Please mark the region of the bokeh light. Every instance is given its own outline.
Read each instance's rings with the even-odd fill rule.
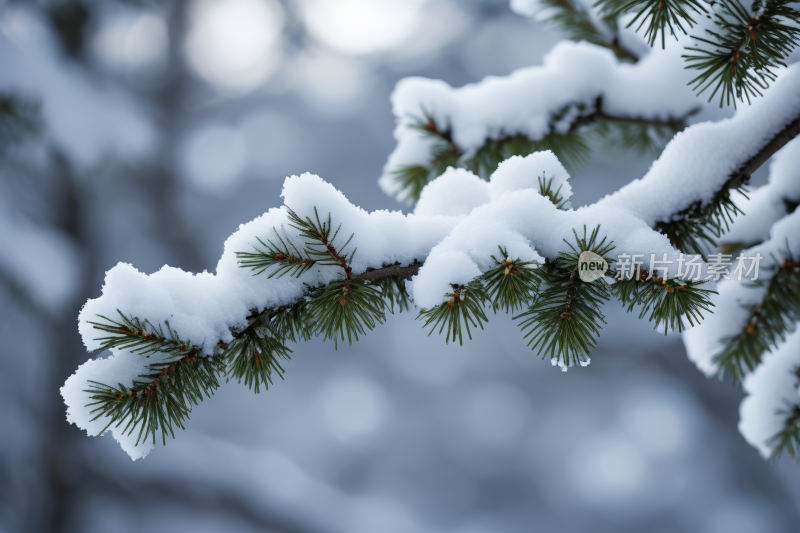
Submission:
[[[380,390],[373,382],[365,378],[352,376],[332,378],[320,391],[318,399],[322,415],[332,434],[336,439],[344,443],[349,443],[361,441],[378,430],[385,418],[385,401]]]
[[[410,36],[418,24],[422,7],[428,0],[301,0],[300,4],[308,31],[323,44],[334,50],[347,54],[362,55],[385,52],[397,46]]]
[[[195,72],[218,89],[223,91],[239,93],[254,89],[272,74],[279,65],[281,57],[280,40],[285,20],[285,14],[280,4],[275,0],[195,0],[192,6],[190,18],[190,28],[184,47],[188,62]]]
[[[208,125],[197,129],[189,133],[184,142],[181,153],[181,164],[184,178],[194,187],[205,192],[220,194],[230,190],[234,182],[240,175],[247,161],[247,151],[245,141],[237,129],[223,125]]]
[[[93,53],[105,67],[125,72],[135,72],[154,69],[163,63],[169,44],[168,31],[163,17],[153,12],[118,12],[109,16],[109,20],[101,26],[94,38],[92,45]]]

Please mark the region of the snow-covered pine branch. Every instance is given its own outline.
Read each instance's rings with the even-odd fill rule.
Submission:
[[[611,245],[618,251],[674,260],[659,276],[665,283],[657,306],[682,297],[675,264],[680,253],[653,225],[674,210],[706,201],[745,162],[785,129],[785,111],[800,112],[800,68],[785,69],[772,91],[719,128],[708,124],[693,125],[672,141],[646,177],[593,205],[574,210],[566,205],[572,193],[568,173],[550,151],[504,161],[487,182],[464,169],[452,169],[425,187],[413,214],[379,211],[368,213],[350,203],[339,191],[315,175],[287,177],[282,194],[285,204],[240,227],[227,241],[215,273],[192,274],[168,266],[149,276],[122,262],[107,273],[102,296],[86,303],[80,314],[79,330],[89,350],[110,349],[110,357],[86,361],[62,388],[70,420],[94,435],[109,429],[134,459],[148,454],[159,431],[164,438],[189,415],[190,406],[217,388],[222,373],[256,387],[283,373],[278,360],[288,355],[287,343],[301,340],[313,333],[331,339],[360,334],[383,321],[386,292],[374,291],[379,271],[407,290],[416,305],[428,311],[439,308],[453,326],[453,309],[473,292],[476,282],[488,285],[487,272],[513,273],[536,262],[552,276],[545,287],[563,286],[563,295],[582,296],[568,259],[584,230],[597,230],[591,241]],[[703,149],[718,156],[710,167],[699,167],[712,177],[701,180],[689,176],[675,184],[670,182],[669,163],[680,174],[694,167],[681,162],[680,151],[697,155]],[[567,346],[552,338],[537,348],[549,348],[553,363],[562,366],[589,361],[584,349],[578,359],[567,358]],[[270,276],[269,269],[254,276],[247,258],[263,252],[266,266],[303,265],[283,276]],[[587,294],[586,306],[597,314],[591,324],[603,321],[599,305],[612,294],[602,291],[600,295]],[[586,333],[582,340],[590,348],[597,333]],[[355,316],[334,318],[335,312],[352,309]],[[537,290],[533,281],[519,290]],[[733,141],[742,145],[739,150],[728,149]],[[498,246],[509,256],[498,259]],[[569,324],[583,320],[576,313]]]
[[[507,77],[493,77],[459,88],[452,88],[443,81],[420,78],[402,79],[392,95],[392,107],[397,123],[394,133],[398,145],[388,159],[379,182],[385,192],[401,201],[415,201],[424,183],[439,175],[449,166],[461,166],[487,178],[499,162],[513,155],[522,155],[544,149],[551,149],[566,163],[580,163],[588,149],[582,127],[599,121],[628,123],[635,122],[645,130],[654,127],[666,128],[674,132],[684,127],[686,118],[697,112],[702,104],[687,85],[691,77],[683,68],[680,45],[673,43],[665,50],[655,50],[635,65],[620,63],[609,50],[591,44],[565,41],[558,44],[544,57],[542,66],[519,69]]]
[[[695,72],[690,84],[700,94],[707,93],[709,102],[718,97],[720,105],[736,105],[737,100],[750,102],[751,97],[761,94],[775,78],[775,69],[782,66],[800,42],[800,13],[795,0],[703,0],[599,0],[595,2],[584,0],[511,0],[512,10],[537,22],[546,22],[566,31],[575,40],[584,40],[610,49],[622,60],[637,61],[643,38],[652,47],[658,40],[662,49],[674,38],[683,43],[687,67]]]

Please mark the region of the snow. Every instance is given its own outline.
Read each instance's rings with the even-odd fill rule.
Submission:
[[[707,205],[733,173],[757,153],[772,138],[800,115],[800,63],[779,71],[778,78],[762,98],[756,99],[751,106],[742,106],[731,119],[696,124],[677,134],[668,144],[659,158],[652,165],[646,175],[603,199],[598,204],[626,210],[652,226],[661,221],[669,221],[671,217],[697,203]]]
[[[743,213],[735,218],[729,230],[720,240],[721,243],[742,243],[749,246],[768,239],[770,229],[775,222],[786,215],[786,205],[784,200],[800,202],[800,138],[795,138],[771,158],[768,184],[748,192],[746,197],[742,195],[733,195],[734,202]]]
[[[278,229],[285,240],[290,239],[302,250],[304,242],[288,224],[288,210],[282,207],[273,209],[239,228],[226,242],[215,274],[207,272],[193,274],[168,266],[150,275],[142,273],[129,264],[120,263],[107,273],[101,296],[86,303],[79,316],[79,330],[88,349],[98,349],[101,343],[93,339],[95,331],[88,322],[101,315],[113,318],[118,310],[126,315],[147,316],[154,324],[168,321],[176,332],[209,354],[220,340],[227,342],[232,339],[230,328],[244,328],[250,310],[289,304],[301,298],[306,284],[312,285],[327,284],[342,277],[339,268],[313,268],[300,278],[255,276],[248,270],[239,267],[235,252],[250,252],[258,243],[257,238],[276,240],[272,228]],[[302,216],[314,218],[314,207],[318,207],[320,218],[324,221],[330,211],[335,228],[342,224],[337,242],[342,243],[353,233],[353,239],[346,250],[357,249],[352,265],[354,272],[397,262],[408,265],[416,260],[424,261],[433,245],[452,229],[457,218],[445,216],[404,215],[400,212],[378,211],[368,213],[350,203],[341,192],[315,175],[305,174],[286,178],[283,190],[286,205]]]
[[[620,252],[644,254],[664,254],[677,263],[678,253],[665,237],[631,215],[597,205],[570,211],[560,210],[539,193],[539,177],[547,177],[567,200],[571,194],[568,173],[550,151],[510,159],[500,166],[488,183],[463,169],[452,169],[423,189],[419,208],[410,215],[382,210],[369,213],[350,203],[340,191],[313,174],[288,177],[283,186],[284,207],[274,208],[240,228],[228,238],[215,273],[205,272],[194,274],[167,266],[149,275],[124,262],[107,271],[101,297],[87,301],[79,315],[79,331],[87,348],[94,351],[102,346],[91,323],[100,315],[114,319],[120,313],[149,320],[154,324],[168,323],[181,339],[209,356],[220,341],[230,342],[233,338],[231,331],[243,329],[252,310],[291,304],[302,298],[307,286],[327,285],[343,276],[339,267],[314,267],[297,278],[257,276],[239,266],[235,253],[251,251],[258,240],[274,239],[275,231],[302,250],[304,241],[288,223],[288,207],[303,217],[315,218],[315,206],[324,221],[330,212],[334,228],[341,226],[339,244],[354,234],[347,251],[357,249],[351,265],[355,274],[385,265],[423,261],[424,265],[408,285],[417,306],[428,309],[447,300],[454,284],[466,284],[496,265],[491,257],[498,254],[498,244],[506,247],[511,258],[542,262],[544,257],[554,258],[567,248],[564,239],[574,242],[573,229],[601,227],[600,236],[612,239]],[[63,393],[73,422],[93,434],[104,427],[102,419],[91,424],[83,406],[88,403],[88,395],[79,388],[88,377],[102,383],[128,383],[143,371],[144,357],[122,350],[112,349],[112,358],[88,362],[68,382]],[[131,443],[115,433],[125,447]],[[671,265],[670,275],[674,277],[676,265]]]
[[[572,189],[569,181],[569,174],[551,150],[537,152],[525,157],[514,156],[500,163],[498,168],[492,176],[489,188],[492,199],[500,197],[504,193],[539,187],[539,177],[544,184],[550,183],[551,190],[559,195],[566,202],[565,207],[571,207],[568,202],[572,195]]]
[[[424,188],[414,210],[415,215],[466,215],[474,208],[489,201],[488,187],[485,181],[466,170],[449,167],[444,173]]]
[[[550,183],[551,190],[556,193],[569,205],[568,201],[572,194],[569,175],[552,151],[548,150],[531,154],[525,157],[513,156],[500,164],[488,183],[468,170],[449,168],[440,176],[425,187],[414,210],[415,215],[467,215],[475,208],[497,198],[508,192],[521,191],[527,189],[539,190],[539,177],[545,184]]]
[[[397,123],[394,135],[398,144],[386,163],[379,183],[385,192],[403,201],[408,199],[399,188],[393,172],[407,165],[427,165],[431,158],[432,137],[407,126],[429,114],[441,132],[451,129],[453,142],[468,158],[488,140],[522,133],[537,141],[553,131],[564,133],[576,118],[593,112],[598,98],[602,99],[604,112],[618,116],[666,119],[685,116],[701,104],[687,84],[692,74],[683,68],[681,43],[670,42],[665,50],[655,50],[634,65],[620,64],[612,52],[605,48],[587,43],[560,42],[543,58],[543,65],[519,69],[504,77],[490,76],[479,82],[455,89],[443,81],[416,77],[405,78],[399,82],[392,96],[392,106]],[[554,116],[566,110],[566,119],[556,122]]]
[[[92,420],[98,413],[91,413],[92,407],[85,407],[92,402],[90,394],[86,392],[90,380],[113,386],[119,383],[129,385],[147,370],[147,365],[154,362],[126,351],[118,351],[106,359],[92,359],[82,364],[67,380],[61,390],[61,394],[67,406],[67,420],[86,430],[89,436],[98,436],[109,423],[107,416]],[[136,442],[139,437],[140,425],[124,430],[129,420],[125,420],[120,426],[112,426],[109,430],[115,439],[133,460],[145,457],[153,449],[153,441],[144,439],[137,446]]]
[[[738,427],[740,432],[747,442],[757,449],[763,458],[769,459],[774,448],[769,442],[771,438],[785,428],[785,423],[788,416],[787,411],[800,404],[800,396],[797,391],[800,381],[796,372],[800,365],[800,330],[786,337],[786,341],[765,356],[763,362],[753,373],[746,377],[743,383],[744,391],[749,394],[740,404],[740,421]]]
[[[714,314],[706,317],[703,323],[682,333],[688,357],[703,372],[708,376],[715,375],[718,369],[712,358],[721,352],[725,345],[722,341],[727,337],[738,334],[745,327],[748,316],[748,309],[761,301],[765,292],[765,287],[755,285],[745,280],[739,281],[732,275],[730,280],[722,280],[718,285],[718,295],[711,295],[711,302],[716,306]],[[800,253],[800,209],[782,219],[773,226],[768,241],[743,251],[741,256],[752,257],[759,253],[762,258],[759,265],[758,280],[768,280],[769,268],[779,262],[788,246],[796,258]],[[740,262],[734,261],[731,270],[735,269]]]

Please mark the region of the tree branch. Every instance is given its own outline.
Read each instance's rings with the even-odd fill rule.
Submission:
[[[573,123],[570,128],[569,134],[581,127],[602,120],[624,123],[668,127],[677,132],[682,131],[687,127],[686,120],[701,110],[701,107],[695,107],[683,116],[679,118],[671,118],[667,120],[650,119],[633,117],[626,117],[610,115],[603,110],[602,101],[602,97],[598,97],[595,106],[595,111],[591,114],[579,117]]]
[[[356,279],[362,279],[368,281],[375,281],[382,278],[393,276],[408,278],[417,274],[423,263],[416,263],[404,267],[397,263],[397,264],[377,269],[368,268],[366,272],[353,276]]]
[[[731,176],[724,186],[726,188],[738,188],[748,183],[751,175],[774,154],[784,146],[800,134],[800,116],[798,116],[776,135],[765,145],[761,149],[758,153],[746,162],[735,172]]]

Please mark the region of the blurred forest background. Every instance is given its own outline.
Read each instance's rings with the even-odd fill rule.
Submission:
[[[411,314],[396,315],[356,345],[339,350],[317,341],[296,346],[284,380],[258,396],[233,382],[195,409],[186,431],[134,464],[109,436],[91,438],[67,423],[59,386],[87,357],[75,323],[85,299],[99,296],[105,271],[121,260],[149,273],[167,264],[192,271],[214,270],[226,237],[242,223],[279,204],[283,177],[308,171],[319,174],[364,209],[408,209],[382,194],[375,182],[394,143],[389,95],[398,78],[418,74],[460,85],[537,63],[562,35],[512,14],[506,0],[388,0],[0,1],[0,113],[12,114],[20,129],[0,132],[0,529],[7,532],[262,531],[295,533],[518,532],[540,531],[753,533],[797,531],[800,523],[800,470],[786,459],[774,465],[763,462],[736,432],[741,387],[704,378],[686,358],[679,336],[664,336],[613,306],[590,367],[563,373],[529,351],[513,323],[500,316],[463,349],[428,336]],[[656,154],[597,155],[573,180],[575,207],[592,201],[643,174]]]

